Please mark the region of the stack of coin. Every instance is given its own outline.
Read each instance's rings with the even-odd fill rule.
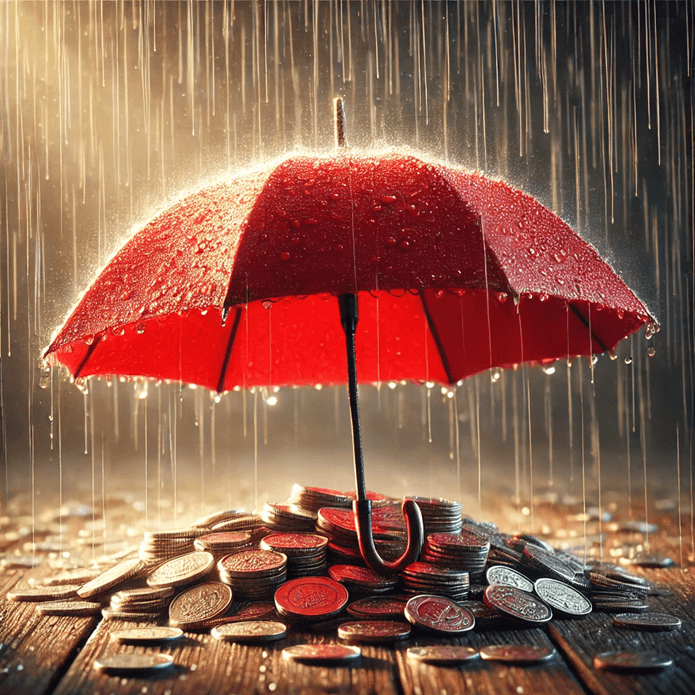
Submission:
[[[218,562],[218,568],[221,580],[232,587],[236,597],[257,600],[272,598],[277,588],[287,580],[287,555],[273,551],[255,548],[242,550],[224,557]]]
[[[109,607],[101,613],[106,618],[116,618],[135,621],[155,620],[160,617],[169,604],[174,592],[172,587],[155,588],[149,587],[142,587],[122,590],[112,595]]]
[[[527,544],[523,551],[524,562],[527,570],[534,578],[550,578],[565,582],[580,590],[589,591],[591,587],[583,575],[575,571],[574,567],[553,552],[531,544]]]
[[[468,596],[469,584],[469,574],[465,571],[448,569],[423,562],[416,562],[407,566],[401,573],[403,584],[403,590],[408,594],[431,594],[448,597],[457,602],[466,600]]]
[[[352,502],[348,496],[336,490],[312,487],[304,487],[296,483],[292,489],[289,503],[307,511],[317,514],[319,510],[324,507],[341,508],[352,508]]]
[[[458,502],[437,498],[432,498],[417,496],[410,496],[405,499],[410,499],[416,502],[422,514],[425,535],[436,533],[460,533],[462,526],[462,504]]]
[[[194,543],[195,550],[208,552],[215,556],[217,559],[243,548],[252,546],[253,542],[252,532],[247,531],[226,531],[207,534],[196,539]]]
[[[648,610],[647,599],[649,587],[649,583],[633,575],[608,568],[592,568],[589,577],[592,591],[591,601],[595,610],[614,613],[644,612]]]
[[[260,548],[281,553],[287,556],[287,579],[304,576],[313,576],[325,574],[327,566],[326,555],[327,539],[321,535],[304,533],[276,533],[265,537],[261,542]]]
[[[371,596],[392,593],[398,586],[398,577],[385,577],[368,568],[351,565],[332,565],[329,569],[329,574],[332,579],[341,583],[347,588],[351,596]]]
[[[207,533],[203,528],[183,528],[181,529],[158,532],[145,532],[143,540],[139,548],[139,558],[147,565],[155,565],[175,557],[194,551],[194,539]]]
[[[286,504],[272,503],[266,503],[260,517],[267,526],[274,531],[285,532],[296,532],[300,531],[309,532],[313,531],[316,518],[316,514],[310,511]]]
[[[490,543],[478,536],[464,530],[460,534],[440,533],[428,535],[426,542],[421,554],[422,559],[426,562],[437,566],[444,567],[454,570],[466,571],[473,577],[479,577],[484,571],[490,549]]]
[[[217,521],[211,526],[206,528],[215,532],[232,531],[248,531],[252,532],[262,527],[264,523],[262,518],[258,514],[246,513],[236,513],[227,517],[222,520]]]
[[[323,508],[318,511],[318,519],[316,525],[318,531],[327,535],[329,539],[329,547],[332,553],[356,559],[355,552],[359,555],[357,535],[353,511],[345,509]],[[405,549],[406,540],[404,519],[400,511],[389,506],[372,509],[372,529],[375,545],[381,557],[388,561],[398,558]]]

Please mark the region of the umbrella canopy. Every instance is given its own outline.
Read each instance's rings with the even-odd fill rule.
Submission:
[[[651,319],[648,310],[604,260],[564,222],[531,197],[499,181],[393,152],[374,157],[343,152],[331,157],[297,156],[230,178],[188,196],[154,218],[121,248],[80,300],[44,354],[50,361],[63,363],[75,377],[114,374],[180,380],[224,392],[235,386],[345,383],[344,338],[333,297],[343,293],[359,293],[360,319],[356,337],[359,381],[407,379],[452,383],[486,369],[607,351]]]

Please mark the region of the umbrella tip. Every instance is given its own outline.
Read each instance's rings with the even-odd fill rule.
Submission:
[[[345,113],[343,97],[338,97],[334,99],[335,109],[335,131],[336,147],[341,148],[347,148],[346,132]]]

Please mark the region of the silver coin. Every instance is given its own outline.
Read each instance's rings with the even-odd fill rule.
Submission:
[[[287,634],[288,629],[286,625],[282,623],[274,621],[241,621],[243,622],[227,623],[214,627],[211,633],[215,639],[225,641],[251,643],[255,644],[269,642],[283,639]]]
[[[650,631],[671,631],[680,629],[682,622],[678,617],[663,613],[655,613],[627,614],[618,614],[613,617],[614,626],[628,629]]]
[[[506,644],[502,645],[488,645],[480,648],[480,656],[485,660],[491,660],[518,663],[536,663],[550,660],[555,656],[556,652],[554,648],[535,645],[517,644]]]
[[[153,627],[133,628],[111,632],[109,637],[113,640],[123,644],[142,645],[163,644],[172,642],[180,639],[183,634],[182,629],[171,627],[165,627],[151,626]]]
[[[471,647],[448,645],[434,645],[436,646],[411,647],[407,649],[407,657],[424,663],[435,664],[457,664],[476,660],[480,658],[479,651]]]
[[[536,581],[534,587],[537,594],[543,601],[559,612],[575,616],[582,616],[591,613],[592,609],[592,605],[591,601],[578,591],[570,586],[557,580],[545,578],[541,578]]]
[[[552,617],[552,610],[536,597],[513,587],[495,585],[486,587],[483,597],[486,604],[490,607],[514,618],[534,623],[548,622]]]
[[[82,601],[69,601],[51,601],[37,604],[37,610],[42,615],[69,616],[88,616],[101,614],[102,605],[96,602]]]
[[[673,659],[665,655],[649,652],[627,650],[629,651],[609,652],[600,653],[594,656],[594,667],[598,669],[636,672],[661,670],[670,667],[673,663]]]
[[[406,638],[410,635],[411,629],[410,625],[401,621],[377,620],[366,620],[364,621],[353,621],[344,623],[338,627],[338,635],[340,639],[352,642],[379,643],[399,641]]]
[[[509,567],[501,565],[495,565],[488,568],[486,575],[489,584],[494,585],[498,585],[511,586],[529,593],[533,591],[534,587],[533,582],[517,571]]]
[[[128,676],[137,675],[144,675],[150,673],[160,672],[172,668],[174,664],[173,657],[166,654],[149,654],[122,653],[114,655],[99,657],[94,663],[94,668],[99,671],[112,675]]]
[[[304,663],[322,665],[329,663],[334,665],[344,663],[350,663],[359,659],[361,655],[361,651],[360,647],[335,644],[302,644],[284,648],[282,654],[284,659]]]

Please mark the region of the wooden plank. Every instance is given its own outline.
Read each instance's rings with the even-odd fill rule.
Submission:
[[[690,574],[677,570],[643,572],[649,579],[668,586],[673,592],[670,596],[649,598],[651,612],[666,612],[680,617],[683,622],[682,629],[672,632],[653,632],[625,630],[613,626],[612,616],[604,613],[595,613],[580,621],[554,621],[550,626],[550,636],[557,645],[561,649],[589,690],[602,695],[624,695],[637,692],[656,695],[692,695],[695,681],[695,652],[692,646],[695,642],[695,578]],[[659,673],[637,675],[615,673],[594,669],[593,658],[597,652],[636,649],[664,654],[674,658],[674,666]]]
[[[120,695],[141,694],[146,686],[148,695],[178,695],[188,693],[217,695],[221,693],[288,695],[292,693],[313,694],[328,693],[396,695],[401,692],[394,650],[389,648],[365,647],[359,665],[327,668],[286,662],[281,655],[283,647],[305,642],[327,642],[335,639],[326,635],[292,632],[285,640],[260,647],[218,642],[208,632],[186,633],[185,638],[175,646],[167,648],[150,648],[119,645],[109,640],[109,631],[139,625],[135,623],[119,621],[102,621],[93,637],[77,657],[55,691],[54,695],[74,695],[116,692]],[[173,655],[176,665],[173,674],[152,677],[123,679],[98,673],[93,666],[97,656],[120,653],[134,653],[161,652]]]
[[[498,694],[510,693],[516,695],[545,692],[566,695],[580,695],[585,691],[566,665],[560,654],[551,661],[541,664],[524,666],[478,660],[458,666],[445,667],[423,664],[408,659],[406,652],[408,646],[422,646],[444,643],[440,638],[420,638],[400,647],[397,652],[403,691],[406,695],[439,695],[443,693]],[[522,644],[549,647],[553,646],[544,630],[539,628],[470,632],[456,640],[445,640],[445,644],[454,644],[478,648],[492,644]]]

